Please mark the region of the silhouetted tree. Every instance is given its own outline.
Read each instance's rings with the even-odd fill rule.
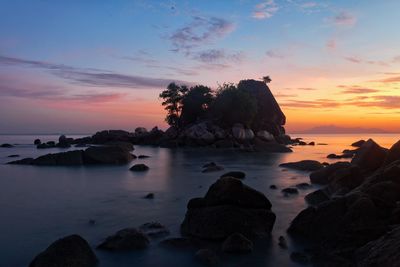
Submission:
[[[167,110],[167,115],[165,121],[170,125],[179,128],[180,124],[180,115],[182,108],[182,100],[184,96],[188,90],[187,86],[183,85],[180,86],[174,83],[170,83],[167,88],[167,89],[160,93],[159,97],[163,99],[162,105],[165,106],[165,110]]]
[[[263,76],[262,79],[265,84],[267,84],[271,82],[272,81],[270,77],[271,76]]]
[[[257,100],[247,92],[240,90],[233,84],[226,83],[219,87],[215,100],[212,105],[212,109],[213,117],[217,119],[222,126],[230,126],[235,123],[241,123],[248,126],[251,124],[257,112]]]
[[[209,107],[214,98],[212,92],[211,88],[201,85],[197,85],[190,88],[188,92],[186,93],[182,99],[182,105],[181,120],[182,126],[195,122],[206,117],[206,114]]]

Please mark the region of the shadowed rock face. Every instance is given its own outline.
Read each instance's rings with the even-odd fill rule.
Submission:
[[[279,105],[271,92],[269,88],[265,83],[261,81],[251,80],[241,80],[238,85],[238,89],[246,91],[257,99],[257,103],[258,109],[253,125],[253,130],[266,130],[274,135],[279,135],[284,133],[284,130],[282,126],[286,124],[286,118]]]
[[[221,178],[210,187],[204,198],[196,198],[189,201],[187,213],[183,222],[181,228],[183,234],[199,238],[206,239],[220,240],[226,238],[234,233],[240,233],[247,237],[266,236],[270,234],[275,220],[275,214],[270,210],[271,204],[267,198],[261,193],[243,184],[240,180],[230,177]]]
[[[77,235],[71,235],[58,240],[53,243],[44,251],[37,255],[34,259],[30,264],[29,267],[94,267],[97,263],[97,259],[95,255],[86,240],[81,237]]]
[[[362,145],[355,155],[351,162],[353,164],[357,165],[364,170],[373,171],[379,168],[385,160],[388,151],[385,147],[384,149],[371,139],[369,139],[369,140],[362,144]]]

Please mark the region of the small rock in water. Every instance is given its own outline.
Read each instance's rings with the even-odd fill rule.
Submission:
[[[90,219],[89,222],[90,225],[95,225],[96,223],[97,222],[93,219]]]
[[[273,189],[277,189],[277,186],[275,185],[270,185],[270,187],[268,188]]]
[[[143,164],[137,164],[133,165],[130,169],[132,171],[145,171],[149,170],[149,167],[147,165]]]
[[[0,145],[0,147],[5,148],[10,148],[15,147],[13,145],[5,143],[5,144]]]
[[[158,222],[150,222],[144,224],[139,227],[140,230],[150,237],[154,237],[152,238],[168,235],[170,232],[165,226]]]
[[[289,194],[298,194],[298,189],[293,187],[290,187],[282,189],[282,193],[286,194],[284,195]]]
[[[231,235],[223,242],[222,246],[222,250],[223,252],[232,253],[248,253],[252,251],[253,249],[253,243],[243,235],[239,233],[236,233]]]
[[[279,165],[281,167],[288,168],[305,171],[314,171],[323,168],[323,166],[320,162],[313,160],[300,160],[302,161],[293,162],[283,163]]]
[[[214,162],[210,162],[205,164],[201,167],[204,168],[206,168],[216,166],[218,165]]]
[[[309,143],[308,144],[308,145],[315,146],[315,142],[313,141]]]
[[[305,253],[297,252],[292,252],[290,256],[291,260],[298,263],[303,264],[308,264],[309,262],[309,258]]]
[[[35,139],[34,141],[34,145],[40,145],[41,144],[41,140],[39,139]]]
[[[138,158],[141,159],[150,158],[150,156],[144,155],[139,155]]]
[[[134,228],[126,228],[119,231],[113,235],[108,237],[105,241],[98,246],[99,249],[114,251],[133,250],[143,249],[147,248],[150,242],[146,234]]]
[[[231,177],[239,179],[244,179],[246,175],[244,172],[238,171],[231,171],[233,172],[228,172],[220,176],[220,178],[227,177]]]
[[[300,183],[296,185],[297,188],[302,189],[307,189],[311,187],[312,186],[308,183]]]
[[[201,249],[197,251],[195,255],[196,260],[200,263],[207,266],[214,266],[218,265],[219,260],[218,257],[214,251],[210,249]]]
[[[280,236],[278,240],[279,241],[278,244],[281,248],[287,249],[288,248],[287,243],[284,237],[282,236]]]
[[[12,158],[19,157],[21,156],[17,154],[14,154],[12,155],[7,156],[8,158]]]
[[[146,199],[154,199],[154,193],[149,193],[145,196],[143,197]]]
[[[213,172],[220,171],[224,169],[222,166],[220,166],[213,162],[210,163],[205,165],[204,164],[202,172],[205,173],[209,172]]]

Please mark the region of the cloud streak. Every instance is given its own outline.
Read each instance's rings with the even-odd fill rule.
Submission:
[[[342,11],[332,18],[332,22],[336,25],[341,26],[353,26],[355,25],[357,21],[357,17],[353,14],[347,11]]]
[[[152,89],[163,88],[173,81],[184,84],[191,84],[191,83],[179,80],[147,77],[134,75],[128,75],[116,73],[109,71],[90,68],[78,68],[61,64],[57,64],[41,61],[28,60],[19,58],[0,56],[0,65],[9,66],[13,66],[28,67],[47,71],[58,77],[66,80],[71,83],[86,86],[107,87],[130,88],[135,89],[154,88]]]
[[[256,5],[252,14],[252,17],[255,19],[261,20],[268,19],[275,15],[275,14],[279,9],[278,5],[273,1],[275,0],[267,0]]]

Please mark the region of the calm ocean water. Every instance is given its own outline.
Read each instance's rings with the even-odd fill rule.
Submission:
[[[284,162],[306,159],[313,159],[330,162],[325,156],[330,153],[339,153],[353,142],[360,139],[372,138],[383,146],[388,147],[400,139],[400,135],[395,134],[365,135],[296,135],[310,141],[329,144],[313,146],[295,147],[293,153],[282,154],[252,153],[199,149],[182,149],[174,150],[159,148],[136,146],[134,153],[148,155],[152,158],[134,161],[131,165],[138,162],[146,163],[151,169],[145,173],[131,173],[128,166],[48,167],[4,165],[12,159],[6,157],[12,154],[18,154],[22,157],[35,157],[43,154],[66,150],[60,149],[37,150],[33,145],[33,140],[38,137],[45,141],[57,140],[59,136],[0,135],[0,143],[11,143],[17,145],[13,148],[0,148],[0,237],[0,267],[18,267],[27,266],[33,257],[58,238],[71,234],[80,234],[94,247],[109,235],[122,228],[138,226],[146,222],[159,221],[171,230],[171,237],[179,236],[179,226],[184,217],[188,200],[205,194],[208,188],[223,172],[201,174],[201,166],[207,162],[214,161],[224,166],[226,171],[237,170],[246,171],[247,177],[243,182],[267,195],[273,205],[272,209],[277,216],[271,239],[258,241],[252,254],[239,256],[231,255],[222,255],[222,266],[296,266],[290,259],[290,252],[302,248],[302,244],[297,244],[288,238],[289,249],[285,250],[278,247],[277,240],[280,235],[286,236],[286,230],[290,222],[300,210],[306,207],[304,196],[318,187],[301,191],[299,195],[285,198],[280,191],[268,189],[271,184],[277,185],[279,189],[303,182],[309,182],[308,173],[281,169],[278,165]],[[158,245],[159,240],[154,240],[150,248],[144,251],[124,253],[111,253],[95,250],[102,266],[200,266],[194,260],[193,252],[187,252],[167,250]],[[154,200],[142,199],[150,191],[156,195]],[[96,221],[96,225],[91,225],[87,222],[92,219]]]

